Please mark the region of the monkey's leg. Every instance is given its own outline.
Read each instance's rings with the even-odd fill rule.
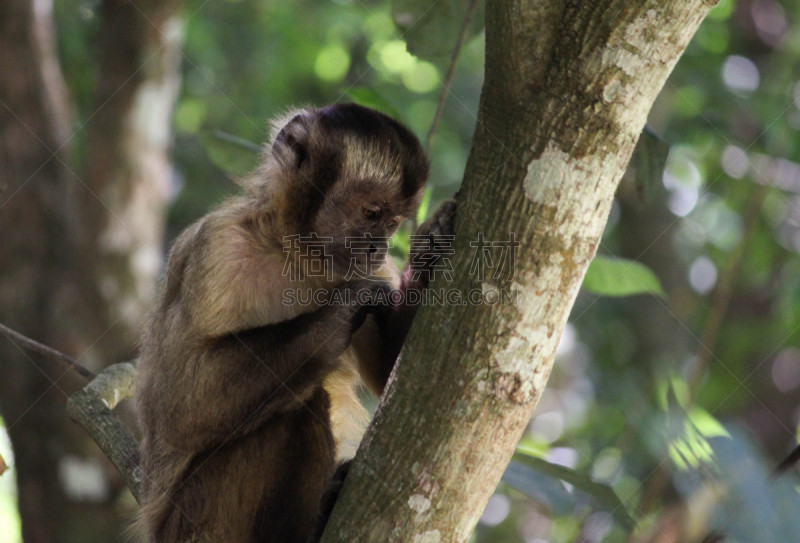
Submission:
[[[315,526],[319,504],[334,467],[335,446],[329,423],[329,400],[325,390],[319,389],[300,407],[285,412],[264,422],[263,426],[238,439],[228,441],[196,455],[171,488],[164,502],[166,509],[159,531],[158,543],[194,542],[211,543],[305,543]]]

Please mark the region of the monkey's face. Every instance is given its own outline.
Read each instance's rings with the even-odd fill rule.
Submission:
[[[342,190],[332,192],[323,204],[313,222],[312,229],[325,242],[325,253],[332,265],[335,273],[345,275],[351,273],[372,275],[382,266],[386,257],[389,241],[399,226],[415,208],[416,202],[404,200],[401,196],[388,189],[393,185],[369,181],[358,183],[345,184]]]
[[[345,275],[358,269],[372,271],[383,264],[389,239],[403,220],[414,212],[420,200],[428,170],[428,161],[416,137],[406,128],[392,119],[375,111],[353,104],[337,104],[316,110],[305,110],[292,117],[275,135],[270,155],[280,166],[281,207],[277,211],[283,235],[313,236],[324,245],[326,262],[332,266],[335,273]]]

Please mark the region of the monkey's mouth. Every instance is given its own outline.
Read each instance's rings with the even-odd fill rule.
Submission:
[[[361,277],[365,278],[376,274],[383,265],[386,257],[387,249],[384,245],[372,244],[371,246],[363,247],[345,247],[339,246],[330,248],[329,255],[334,271],[338,274],[350,277]]]

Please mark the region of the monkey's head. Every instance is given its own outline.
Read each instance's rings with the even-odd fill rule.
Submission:
[[[270,166],[269,190],[272,211],[280,232],[285,236],[319,236],[336,273],[345,273],[351,264],[382,261],[388,241],[402,221],[414,213],[419,204],[428,172],[428,160],[418,140],[411,131],[396,121],[376,111],[354,104],[337,104],[322,108],[297,111],[275,128],[273,139],[266,161]]]

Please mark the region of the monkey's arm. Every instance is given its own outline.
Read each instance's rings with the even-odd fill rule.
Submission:
[[[399,289],[403,294],[402,303],[383,308],[371,315],[353,337],[353,346],[358,360],[360,376],[377,397],[381,395],[401,350],[417,310],[417,305],[407,303],[409,290],[421,290],[428,287],[429,280],[438,261],[446,252],[449,244],[442,241],[453,237],[453,221],[456,210],[455,200],[447,200],[441,204],[433,216],[420,226],[416,235],[427,237],[426,243],[416,244],[412,249],[411,257],[400,278]]]
[[[369,305],[327,305],[318,310],[281,323],[246,330],[217,338],[206,338],[190,358],[185,370],[174,377],[180,384],[173,389],[190,390],[192,394],[179,394],[167,399],[172,415],[164,430],[165,438],[174,446],[182,449],[197,450],[241,436],[260,426],[270,417],[282,411],[301,409],[303,405],[321,385],[325,376],[333,369],[336,360],[349,344],[354,329],[362,324]],[[348,286],[344,289],[357,290],[357,286]]]

